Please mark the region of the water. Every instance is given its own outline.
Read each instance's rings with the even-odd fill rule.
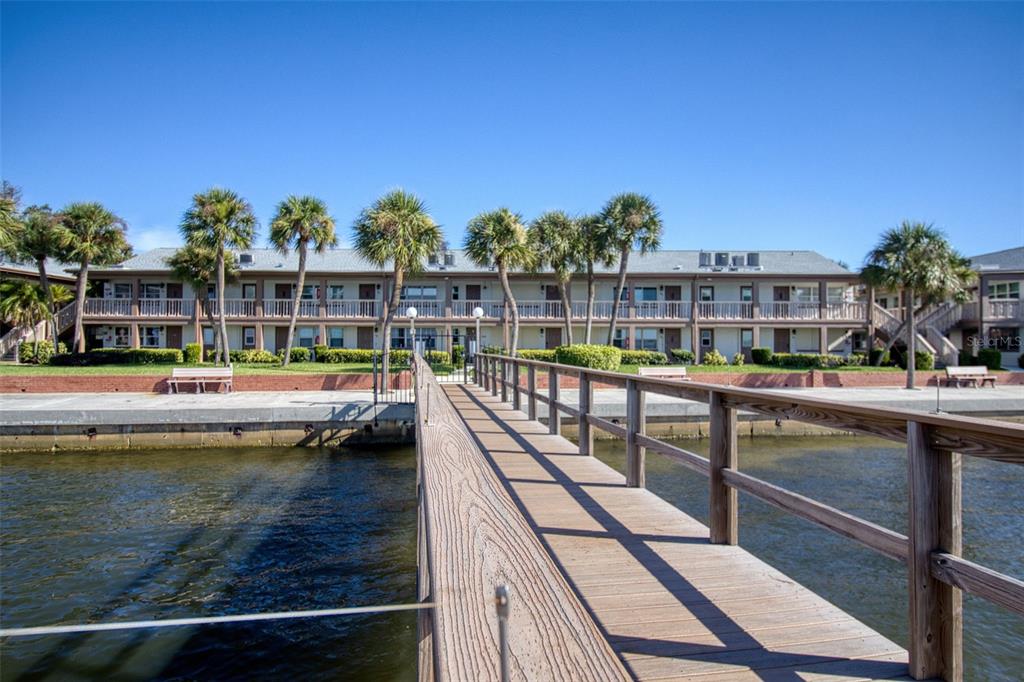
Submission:
[[[741,493],[739,517],[740,545],[893,640],[907,645],[906,571],[903,566],[857,544]],[[865,437],[740,438],[740,470],[897,531],[906,534],[907,484],[905,449],[893,443]],[[1024,577],[1024,467],[964,457],[963,488],[963,533],[965,558],[1018,578]],[[1024,674],[1024,618],[966,594],[964,601],[965,680],[1020,680]],[[647,451],[647,487],[706,525],[708,500],[707,479],[658,454]],[[595,455],[618,471],[625,471],[624,447],[620,440],[598,440]],[[708,441],[684,441],[681,446],[707,457]]]
[[[415,598],[415,467],[412,447],[389,450],[242,449],[145,452],[4,455],[0,461],[0,572],[2,579],[0,610],[4,627],[199,616],[413,602]],[[71,679],[273,679],[325,677],[345,679],[414,679],[416,663],[415,614],[403,613],[6,640],[0,650],[0,677],[4,680]]]

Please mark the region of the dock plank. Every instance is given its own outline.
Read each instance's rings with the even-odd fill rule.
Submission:
[[[631,675],[640,680],[855,680],[900,678],[908,674],[906,650],[739,547],[710,544],[706,526],[645,489],[625,487],[625,476],[592,457],[578,455],[577,446],[475,386],[444,385],[446,394],[517,506]]]

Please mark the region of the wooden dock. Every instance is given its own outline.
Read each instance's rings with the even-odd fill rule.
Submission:
[[[577,446],[479,388],[447,384],[443,387],[472,435],[555,562],[632,676],[639,680],[685,679],[716,680],[811,679],[850,680],[907,678],[907,654],[905,650],[737,546],[709,544],[708,528],[645,489],[626,487],[625,477],[591,456],[580,455]]]
[[[931,679],[962,680],[962,592],[972,593],[1017,613],[1024,613],[1024,582],[962,559],[960,480],[962,455],[1021,465],[1024,461],[1024,426],[907,410],[898,411],[741,389],[638,377],[479,353],[475,359],[474,384],[439,384],[422,358],[414,360],[419,517],[419,599],[433,608],[419,612],[420,680],[826,680]],[[830,426],[906,443],[908,456],[908,535],[903,535],[739,471],[736,417],[738,409]],[[908,578],[909,644],[906,650],[738,546],[738,493],[742,491],[859,543],[905,566]],[[710,405],[710,456],[706,458],[645,434],[645,392],[703,401]],[[709,528],[645,489],[645,450],[652,449],[709,478]],[[626,388],[628,418],[621,425],[589,413],[595,384]],[[592,457],[594,428],[624,439],[626,470],[621,474]],[[558,399],[561,376],[579,383],[578,408]],[[580,427],[578,444],[559,435],[564,414]],[[495,587],[507,585],[512,596],[506,607],[495,608]],[[537,421],[539,402],[545,405],[546,425]],[[546,373],[547,387],[537,387],[540,373]]]

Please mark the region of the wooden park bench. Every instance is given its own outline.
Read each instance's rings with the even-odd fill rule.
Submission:
[[[945,368],[946,376],[946,387],[953,385],[958,388],[962,385],[967,384],[976,387],[982,387],[987,383],[994,388],[997,377],[988,373],[988,368],[985,366],[955,366]]]
[[[229,367],[197,368],[174,368],[168,383],[171,392],[178,393],[179,384],[197,384],[199,392],[205,392],[206,384],[223,384],[228,392],[232,390],[233,368]]]
[[[660,367],[656,366],[640,366],[637,373],[641,376],[653,378],[675,379],[689,382],[690,378],[687,374],[687,370],[685,366]]]

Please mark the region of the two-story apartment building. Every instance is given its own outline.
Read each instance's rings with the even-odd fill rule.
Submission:
[[[865,348],[872,324],[866,302],[855,300],[857,275],[811,251],[668,251],[631,256],[627,285],[620,302],[620,320],[615,342],[620,347],[668,351],[677,347],[702,352],[715,348],[728,356],[762,346],[781,352],[846,352]],[[198,292],[172,278],[165,261],[174,249],[154,249],[114,267],[91,270],[92,294],[86,302],[85,323],[89,345],[107,347],[181,347],[190,342],[214,343],[208,315],[216,314],[215,285]],[[475,337],[475,308],[482,308],[481,341],[483,345],[508,345],[509,315],[495,270],[473,265],[462,251],[454,250],[434,256],[423,272],[408,279],[392,333],[392,346],[405,347],[409,334],[408,306],[417,309],[416,334],[432,347],[443,348]],[[391,275],[366,263],[351,249],[333,249],[322,255],[310,254],[296,332],[298,345],[362,348],[378,347],[381,291],[389,291]],[[230,347],[276,350],[285,344],[298,259],[265,248],[239,252],[240,277],[224,291]],[[520,348],[552,348],[564,343],[563,310],[552,275],[512,273],[511,284],[521,318]],[[601,269],[597,274],[593,342],[604,343],[613,304],[616,268]],[[583,341],[586,303],[586,278],[577,275],[570,288],[574,341]]]

